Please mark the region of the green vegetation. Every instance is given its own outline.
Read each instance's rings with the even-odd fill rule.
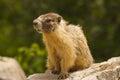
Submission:
[[[17,59],[23,67],[23,68],[25,72],[30,72],[27,74],[30,74],[34,72],[35,71],[37,72],[35,73],[40,72],[44,72],[45,68],[46,58],[46,54],[45,50],[41,49],[40,48],[38,45],[39,44],[33,43],[29,48],[27,47],[22,47],[18,49],[19,54],[17,55]]]
[[[120,40],[120,0],[69,0],[57,0],[59,1],[53,0],[4,0],[0,0],[0,56],[7,56],[16,58],[18,60],[25,71],[27,75],[30,74],[37,72],[44,72],[47,52],[45,51],[45,47],[42,40],[42,35],[39,34],[34,30],[32,25],[32,21],[41,14],[49,12],[56,12],[63,16],[66,20],[73,24],[79,24],[83,26],[83,29],[88,40],[88,43],[90,47],[92,53],[94,57],[96,62],[102,61],[114,56],[120,56],[120,44],[119,46]]]

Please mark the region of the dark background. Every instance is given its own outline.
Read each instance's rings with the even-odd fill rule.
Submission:
[[[69,21],[69,23],[76,24],[83,26],[83,29],[86,36],[92,53],[95,60],[95,62],[100,62],[109,58],[116,56],[120,56],[120,0],[0,0],[0,56],[6,56],[15,58],[20,64],[24,70],[27,75],[34,73],[40,72],[44,72],[47,53],[45,50],[45,47],[42,41],[42,35],[38,34],[33,28],[32,23],[33,19],[37,18],[39,15],[50,12],[56,12],[63,16],[65,20]]]

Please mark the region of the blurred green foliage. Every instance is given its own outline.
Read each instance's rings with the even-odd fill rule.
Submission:
[[[46,56],[47,52],[45,51],[45,47],[42,40],[42,35],[39,34],[35,32],[32,25],[32,21],[41,14],[49,12],[56,12],[63,16],[65,20],[69,21],[71,23],[75,24],[79,24],[83,26],[83,29],[87,38],[91,51],[94,57],[96,62],[102,61],[114,56],[120,56],[120,44],[119,46],[120,40],[120,0],[69,0],[57,0],[59,1],[53,0],[4,0],[0,0],[0,56],[7,56],[14,57],[19,61],[26,73],[27,74],[31,74],[37,72],[43,72],[45,69]]]
[[[40,72],[44,72],[45,68],[46,58],[46,54],[45,50],[41,49],[40,48],[38,44],[37,43],[33,43],[30,47],[20,47],[18,50],[19,54],[17,55],[17,59],[23,67],[23,68],[25,72],[30,72],[27,74],[31,74],[35,71],[37,72],[35,73]]]

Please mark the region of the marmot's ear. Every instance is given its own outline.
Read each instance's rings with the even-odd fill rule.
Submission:
[[[58,23],[60,23],[62,18],[60,15],[57,19]]]

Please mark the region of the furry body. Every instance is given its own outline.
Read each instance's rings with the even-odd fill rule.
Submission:
[[[60,78],[66,78],[68,76],[68,72],[71,71],[73,71],[83,69],[88,67],[93,63],[93,59],[88,46],[87,43],[87,41],[85,37],[81,28],[81,27],[75,25],[67,24],[67,23],[62,17],[59,23],[56,22],[50,23],[52,26],[52,28],[50,28],[50,31],[48,31],[44,29],[41,30],[43,30],[42,35],[43,33],[43,39],[45,43],[48,53],[47,67],[50,71],[51,69],[53,73],[60,73],[59,79]],[[56,19],[59,15],[55,13],[48,13],[49,14],[45,14],[37,18],[43,20],[43,18],[47,16],[47,18],[51,18],[55,15]],[[53,27],[54,26],[55,26],[53,31],[51,31]],[[51,17],[50,15],[51,15],[53,14],[53,16]],[[43,25],[42,25],[43,27],[45,26]],[[48,24],[47,26],[49,26]]]

